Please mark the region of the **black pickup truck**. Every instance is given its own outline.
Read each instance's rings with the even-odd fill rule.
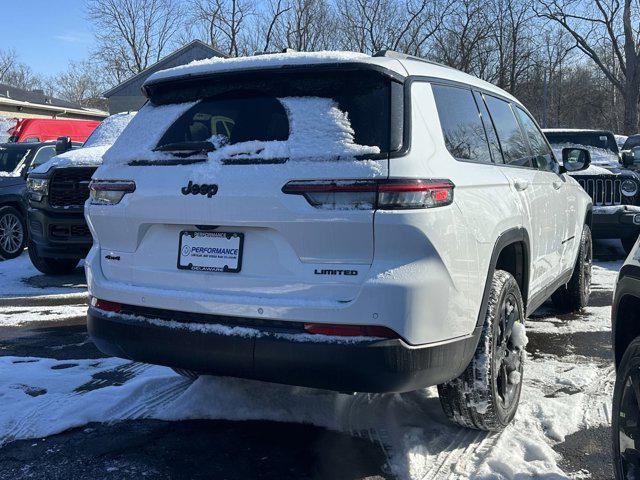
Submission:
[[[93,174],[102,162],[102,156],[108,149],[133,117],[135,113],[121,113],[110,116],[101,123],[87,139],[81,148],[55,157],[31,171],[27,181],[28,200],[29,254],[32,264],[43,273],[51,275],[59,275],[71,272],[87,254],[92,245],[92,237],[84,217],[84,203],[89,197],[89,184]]]
[[[0,258],[5,259],[15,258],[21,254],[28,241],[27,216],[27,202],[25,196],[26,177],[30,170],[46,162],[57,153],[62,153],[65,149],[79,146],[79,144],[71,144],[65,138],[57,142],[53,141],[30,143],[0,143]]]
[[[591,165],[587,170],[570,173],[593,199],[592,232],[594,238],[611,239],[620,239],[627,254],[631,251],[640,232],[640,173],[629,168],[634,164],[633,151],[620,152],[613,133],[604,130],[547,129],[543,131],[554,151],[560,152],[566,146],[578,146],[588,149],[591,154]],[[637,156],[640,161],[640,150]]]

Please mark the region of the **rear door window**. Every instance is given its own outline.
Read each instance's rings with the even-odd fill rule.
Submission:
[[[487,107],[497,131],[503,154],[505,163],[509,165],[519,166],[532,167],[531,156],[527,142],[513,111],[510,104],[505,101],[486,94],[485,98]]]
[[[446,147],[453,157],[459,160],[487,163],[491,163],[491,155],[484,127],[471,90],[461,88],[434,84],[432,87]]]
[[[518,107],[515,110],[527,136],[532,155],[532,159],[534,167],[543,170],[556,171],[556,163],[553,154],[546,141],[543,135],[533,120],[528,114]]]

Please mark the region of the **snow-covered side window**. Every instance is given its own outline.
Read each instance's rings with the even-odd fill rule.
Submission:
[[[158,152],[154,151],[163,134],[178,118],[195,105],[195,102],[191,102],[158,106],[156,106],[148,101],[131,120],[127,127],[117,138],[113,145],[103,156],[103,165],[121,165],[140,160],[153,161],[160,161],[175,159],[174,155],[164,152]]]
[[[112,115],[105,119],[100,124],[87,139],[82,147],[94,147],[99,146],[112,145],[116,139],[122,132],[134,116],[136,112],[131,112],[129,113],[120,113]]]

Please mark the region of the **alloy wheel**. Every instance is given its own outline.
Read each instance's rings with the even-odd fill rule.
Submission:
[[[640,371],[636,367],[627,378],[622,393],[618,415],[618,432],[620,456],[619,459],[623,470],[624,478],[638,478],[640,471]]]
[[[509,409],[516,400],[522,372],[522,350],[513,343],[512,339],[513,327],[516,322],[520,321],[521,315],[517,300],[513,294],[509,293],[506,297],[500,311],[499,325],[499,329],[494,359],[494,381],[499,400],[502,404],[503,408]]]
[[[19,218],[13,213],[7,213],[0,218],[0,245],[6,253],[13,254],[15,253],[20,249],[23,244],[24,236],[24,231],[23,226]]]

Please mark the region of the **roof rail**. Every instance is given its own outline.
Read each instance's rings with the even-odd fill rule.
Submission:
[[[383,49],[373,54],[372,57],[384,57],[393,58],[401,60],[413,60],[422,62],[447,68],[454,69],[454,68],[444,64],[437,62],[429,60],[416,56],[403,53],[388,49]]]

